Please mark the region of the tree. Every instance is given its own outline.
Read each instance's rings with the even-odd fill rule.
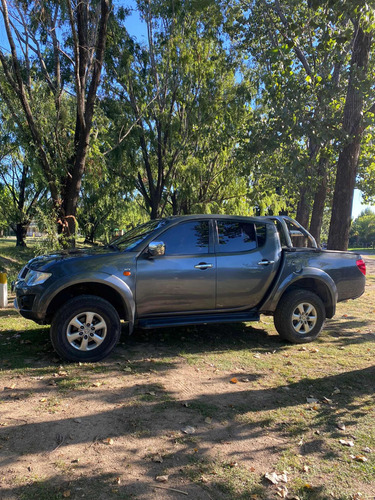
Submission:
[[[351,227],[350,236],[350,245],[358,247],[367,247],[370,245],[375,246],[375,213],[370,210],[371,209],[366,209],[355,219]]]
[[[288,186],[294,186],[297,201],[296,218],[306,227],[310,221],[310,229],[318,241],[325,205],[332,199],[329,195],[332,183],[336,180],[330,244],[338,248],[338,243],[333,243],[333,237],[341,238],[339,246],[343,247],[347,239],[356,169],[352,166],[358,161],[359,148],[364,121],[359,119],[360,109],[373,111],[369,93],[370,75],[368,59],[371,48],[372,10],[369,4],[352,0],[339,3],[308,1],[298,2],[273,0],[269,2],[247,1],[232,2],[234,23],[229,15],[228,29],[242,50],[248,50],[253,65],[258,76],[259,102],[268,133],[262,135],[268,140],[263,145],[265,152],[287,147],[297,149],[304,145],[305,150],[296,169],[286,166],[285,171],[294,174],[288,177]],[[371,113],[367,113],[367,117],[371,122]],[[343,215],[345,227],[342,231]],[[367,107],[362,106],[367,99]]]
[[[107,81],[113,134],[118,140],[108,153],[108,159],[122,157],[129,175],[136,171],[135,188],[142,196],[151,218],[155,218],[165,213],[185,213],[193,211],[210,210],[210,204],[215,207],[235,196],[246,195],[246,189],[241,182],[235,182],[236,173],[233,159],[238,145],[238,132],[243,126],[248,111],[246,105],[249,100],[248,82],[236,82],[236,71],[241,69],[240,62],[225,46],[225,40],[218,27],[222,21],[220,10],[215,2],[206,2],[204,6],[187,2],[156,2],[138,1],[139,11],[147,27],[148,36],[146,45],[137,44],[128,35],[120,19],[111,33],[113,40],[108,52],[108,71],[111,76]]]
[[[26,246],[26,235],[28,226],[35,215],[35,210],[37,206],[45,196],[47,190],[44,186],[38,168],[33,164],[34,158],[28,154],[27,145],[20,134],[17,135],[18,120],[14,122],[14,118],[9,114],[3,103],[0,103],[0,183],[2,187],[3,203],[3,211],[4,222],[13,229],[16,234],[16,246]]]
[[[45,1],[37,2],[18,1],[12,4],[6,0],[1,0],[1,9],[10,50],[9,56],[0,49],[0,59],[6,84],[0,91],[0,95],[16,120],[19,106],[25,119],[19,121],[21,135],[28,135],[30,145],[43,173],[55,207],[67,235],[74,235],[76,214],[80,189],[86,163],[94,114],[96,97],[101,77],[107,34],[107,28],[111,5],[109,0],[92,1],[88,0]],[[40,113],[48,106],[48,114]],[[14,98],[18,103],[18,108],[13,105]]]

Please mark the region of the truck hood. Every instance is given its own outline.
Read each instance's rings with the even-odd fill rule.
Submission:
[[[102,258],[106,256],[115,255],[119,254],[119,251],[108,247],[98,247],[100,248],[86,249],[76,249],[57,252],[36,257],[28,262],[27,268],[34,270],[47,271],[53,266],[61,264],[72,264],[79,260],[93,259]]]

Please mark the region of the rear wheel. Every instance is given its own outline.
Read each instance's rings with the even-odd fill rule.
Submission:
[[[275,327],[281,337],[293,343],[305,343],[310,342],[317,338],[323,327],[325,319],[325,309],[322,300],[314,293],[308,290],[302,289],[294,289],[284,295],[281,299],[274,314],[274,321]]]
[[[55,351],[63,358],[69,361],[86,362],[96,362],[108,356],[115,346],[120,338],[121,330],[120,318],[115,308],[107,301],[99,297],[87,295],[83,295],[72,298],[68,301],[58,310],[53,319],[50,332],[51,340]]]

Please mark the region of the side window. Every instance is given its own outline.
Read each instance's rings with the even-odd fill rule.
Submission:
[[[250,251],[257,248],[257,234],[254,223],[231,221],[226,221],[220,220],[217,222],[218,228],[218,253],[233,252],[237,252]]]
[[[166,247],[165,255],[183,255],[206,254],[209,250],[209,225],[208,221],[192,221],[181,223],[171,228],[160,235],[160,240],[164,242]]]

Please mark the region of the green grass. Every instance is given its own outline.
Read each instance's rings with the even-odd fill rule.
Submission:
[[[35,256],[35,243],[28,242],[28,246],[26,248],[16,247],[16,242],[15,238],[0,238],[0,272],[4,272],[7,273],[9,283],[14,280],[15,280],[20,270],[29,260]]]

